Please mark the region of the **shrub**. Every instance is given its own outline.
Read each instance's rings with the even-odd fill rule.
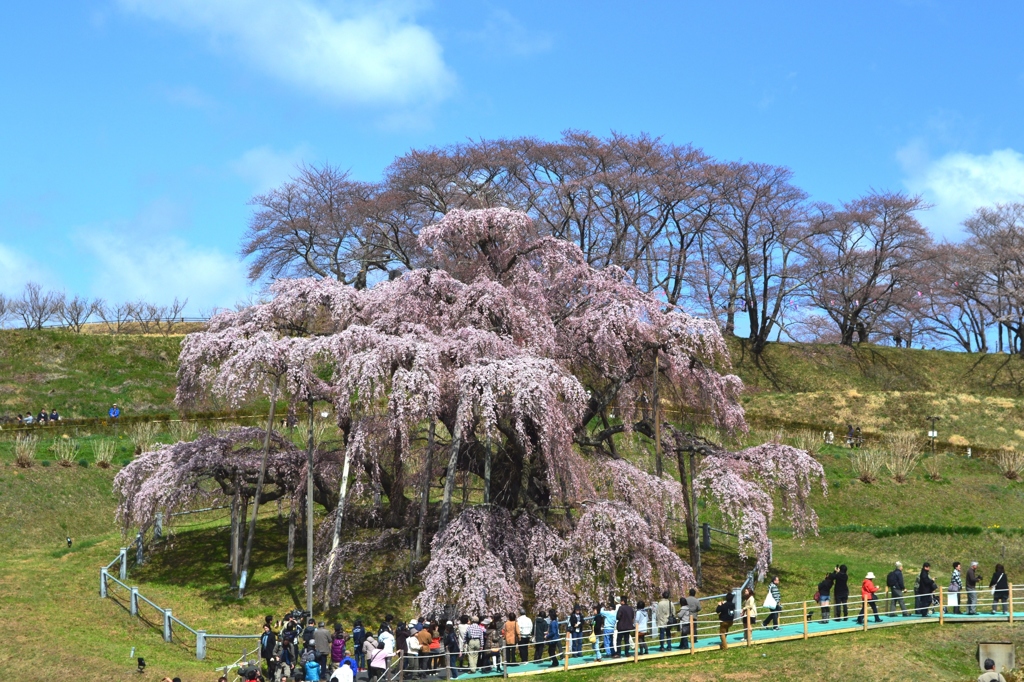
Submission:
[[[157,432],[157,424],[153,422],[144,421],[146,422],[135,422],[129,425],[126,431],[129,438],[135,445],[135,451],[137,454],[148,450],[155,443]]]
[[[94,459],[97,466],[105,469],[110,467],[116,452],[116,442],[112,440],[104,439],[97,441],[94,445]]]
[[[15,462],[17,466],[24,468],[28,468],[32,466],[36,459],[36,449],[37,439],[34,435],[26,434],[19,434],[16,439],[14,445]]]
[[[50,467],[52,463],[51,462],[50,460],[45,460],[45,459],[41,461],[41,465],[44,467]]]
[[[65,437],[56,439],[51,445],[49,449],[55,456],[57,463],[63,467],[69,467],[73,466],[78,458],[79,448],[77,441],[70,438]]]
[[[995,456],[995,461],[1001,473],[1007,478],[1014,481],[1019,480],[1024,472],[1024,453],[1020,452],[1015,449],[1003,449]]]
[[[918,437],[912,431],[904,431],[885,435],[886,455],[886,467],[897,482],[901,483],[905,482],[920,458],[922,451]]]
[[[805,429],[798,432],[793,439],[793,445],[798,448],[804,450],[813,456],[819,454],[824,446],[822,435],[810,430]]]
[[[939,481],[941,478],[941,474],[942,466],[947,455],[942,454],[938,454],[925,458],[922,462],[922,466],[924,469],[927,478],[934,481]]]
[[[189,442],[195,439],[198,433],[198,425],[193,421],[179,420],[181,421],[174,421],[169,423],[169,430],[174,441],[179,442]]]
[[[87,468],[89,465],[89,461],[83,458],[77,461],[77,462],[80,467]]]
[[[851,455],[851,460],[853,467],[858,479],[865,483],[873,483],[877,478],[886,461],[885,453],[872,449],[865,449],[861,448]]]

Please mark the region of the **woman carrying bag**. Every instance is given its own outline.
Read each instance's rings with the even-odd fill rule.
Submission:
[[[767,629],[772,622],[772,630],[779,630],[779,614],[782,610],[781,595],[779,587],[780,580],[778,576],[774,576],[769,586],[769,592],[765,599],[764,607],[770,611],[763,623],[763,627]]]

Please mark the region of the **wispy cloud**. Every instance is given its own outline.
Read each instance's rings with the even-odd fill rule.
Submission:
[[[530,56],[549,51],[555,42],[549,33],[527,27],[509,11],[502,9],[494,9],[490,13],[481,30],[470,34],[471,38],[485,45],[488,50],[520,56]]]
[[[229,169],[251,185],[254,191],[263,192],[278,186],[296,174],[297,167],[311,154],[310,148],[305,145],[301,145],[291,150],[281,152],[265,145],[249,150],[227,164]]]
[[[0,293],[9,296],[15,296],[22,292],[26,283],[30,281],[36,282],[50,288],[59,288],[59,282],[54,275],[29,256],[11,246],[0,243]]]
[[[1011,148],[993,151],[987,154],[973,154],[962,152],[948,153],[936,159],[930,158],[926,145],[918,139],[898,151],[897,158],[906,172],[905,184],[910,191],[922,194],[933,207],[923,218],[931,228],[942,235],[955,236],[961,232],[961,223],[979,207],[999,203],[1024,201],[1024,155]]]
[[[218,47],[225,47],[269,75],[300,88],[346,104],[412,107],[435,103],[451,92],[456,79],[443,60],[442,47],[428,29],[416,22],[409,3],[387,2],[371,5],[353,0],[333,3],[328,8],[310,0],[118,0],[121,7],[130,12],[205,35]]]

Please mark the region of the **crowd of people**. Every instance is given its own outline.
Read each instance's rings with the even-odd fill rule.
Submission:
[[[36,424],[45,426],[60,421],[60,415],[56,409],[52,409],[48,410],[44,408],[35,416],[30,412],[24,414],[18,413],[15,420],[18,426],[23,426]]]
[[[694,589],[676,602],[666,590],[654,604],[617,598],[593,605],[588,612],[578,605],[562,618],[555,609],[481,616],[461,615],[455,620],[422,616],[405,623],[388,614],[373,633],[358,619],[347,633],[339,622],[330,629],[297,611],[275,624],[267,616],[259,650],[267,672],[249,671],[253,679],[353,682],[364,670],[371,682],[384,677],[395,657],[399,654],[406,679],[436,675],[456,677],[463,672],[498,672],[527,662],[557,667],[565,656],[582,657],[585,650],[597,660],[645,654],[693,646],[697,636],[693,626],[702,607]],[[885,578],[887,608],[881,614],[878,607],[880,587],[873,572],[865,572],[853,605],[858,625],[871,616],[877,623],[884,617],[930,616],[940,607],[953,614],[978,615],[978,592],[985,584],[978,561],[972,561],[965,572],[960,562],[953,562],[945,605],[939,604],[939,588],[931,574],[931,563],[925,562],[913,583],[911,600],[900,561]],[[744,586],[738,605],[732,595],[724,595],[715,609],[721,648],[727,648],[727,635],[738,619],[744,629],[739,638],[751,641],[754,628],[779,629],[783,606],[781,579],[775,575],[769,582],[761,607],[768,613],[760,620],[755,586]],[[851,575],[848,567],[841,563],[828,572],[818,584],[814,599],[820,609],[819,623],[850,619]],[[1008,613],[1009,582],[1002,564],[996,564],[987,585],[991,592],[992,613]]]

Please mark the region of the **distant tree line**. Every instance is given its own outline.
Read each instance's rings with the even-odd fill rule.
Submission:
[[[87,324],[100,325],[103,330],[109,333],[172,333],[175,325],[184,321],[182,314],[187,302],[176,298],[169,305],[159,305],[140,300],[131,302],[109,303],[99,298],[92,299],[77,295],[70,297],[63,292],[45,290],[37,283],[29,282],[19,297],[7,297],[0,293],[0,328],[12,319],[25,328],[37,330],[52,326],[59,326],[79,334]]]
[[[379,182],[359,182],[334,166],[303,166],[290,181],[252,200],[254,209],[240,252],[250,259],[249,277],[253,282],[296,276],[330,277],[360,289],[422,265],[428,259],[416,240],[419,232],[454,208],[510,207],[530,214],[540,232],[578,244],[591,266],[621,265],[639,286],[667,303],[715,319],[727,334],[748,333],[751,348],[758,353],[772,337],[845,344],[876,341],[988,351],[994,334],[998,351],[1024,353],[1024,204],[980,208],[965,224],[969,239],[961,243],[936,242],[916,216],[928,207],[919,196],[873,190],[838,206],[813,201],[794,183],[789,169],[768,164],[718,161],[693,146],[671,144],[647,135],[600,137],[573,130],[554,142],[530,138],[485,140],[410,152],[392,162]]]

